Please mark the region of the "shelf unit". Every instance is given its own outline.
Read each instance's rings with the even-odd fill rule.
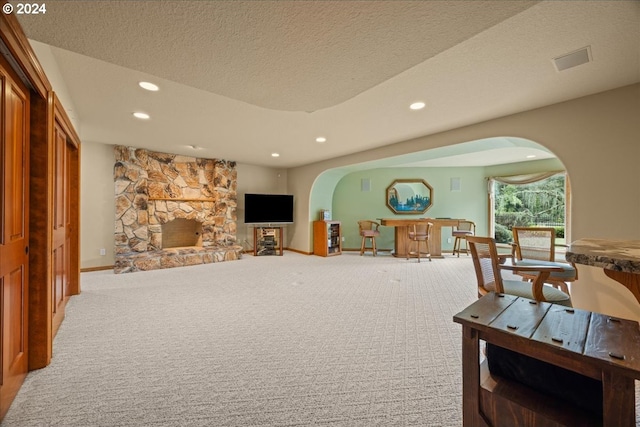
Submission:
[[[314,221],[314,254],[325,257],[329,256],[340,255],[342,252],[342,237],[341,222],[337,221],[322,220],[318,221]]]
[[[254,256],[276,255],[281,256],[283,255],[283,233],[284,227],[264,226],[265,227],[257,226],[254,229]]]

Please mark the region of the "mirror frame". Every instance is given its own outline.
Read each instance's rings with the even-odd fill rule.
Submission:
[[[433,204],[433,189],[424,179],[396,179],[388,186],[385,193],[386,203],[387,207],[396,214],[424,214]],[[408,184],[413,191],[413,197],[420,196],[420,198],[429,200],[424,205],[420,204],[415,204],[412,206],[405,204],[407,203],[398,205],[397,200],[399,196],[398,188],[396,188],[396,184]],[[407,206],[407,208],[398,207],[403,205]],[[424,187],[423,191],[421,191],[420,187]],[[409,196],[405,200],[410,201]],[[413,184],[416,186],[411,186]]]

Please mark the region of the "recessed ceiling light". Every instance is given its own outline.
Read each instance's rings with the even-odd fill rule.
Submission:
[[[134,117],[141,119],[148,119],[150,118],[149,114],[141,112],[135,112],[133,113]]]
[[[419,110],[424,108],[426,104],[423,102],[419,101],[411,104],[409,108],[412,110]]]
[[[151,82],[142,81],[138,83],[140,87],[146,90],[151,91],[158,91],[159,89],[159,87]]]
[[[275,152],[270,155],[273,157],[279,157],[280,155],[279,153],[275,153]]]
[[[529,154],[531,155],[527,155],[526,158],[532,159],[530,158],[536,158],[537,156],[533,154]]]
[[[318,137],[314,140],[319,143],[323,143],[327,141],[326,137]]]

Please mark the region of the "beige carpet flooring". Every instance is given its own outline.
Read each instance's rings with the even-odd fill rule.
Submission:
[[[82,294],[71,299],[66,318],[56,338],[52,363],[45,369],[31,372],[1,426],[461,426],[461,328],[451,317],[476,299],[474,271],[470,257],[448,258],[419,263],[386,256],[371,257],[350,253],[328,258],[285,252],[285,256],[245,257],[239,261],[119,275],[106,271],[81,274]]]

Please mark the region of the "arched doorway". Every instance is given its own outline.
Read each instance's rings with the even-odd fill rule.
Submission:
[[[310,194],[309,213],[310,222],[318,219],[320,210],[327,209],[332,210],[334,220],[341,220],[343,224],[344,249],[357,248],[360,242],[357,231],[357,220],[394,216],[393,212],[388,211],[384,191],[394,179],[407,178],[423,178],[434,186],[435,198],[434,208],[429,211],[429,216],[473,219],[478,225],[478,235],[493,235],[492,220],[487,182],[488,177],[515,175],[529,173],[564,171],[564,166],[556,156],[538,143],[526,139],[513,137],[495,137],[461,143],[403,155],[331,169],[323,172],[316,178]],[[451,243],[443,233],[443,250],[450,250]],[[392,236],[383,234],[380,240],[382,244],[390,243]]]

